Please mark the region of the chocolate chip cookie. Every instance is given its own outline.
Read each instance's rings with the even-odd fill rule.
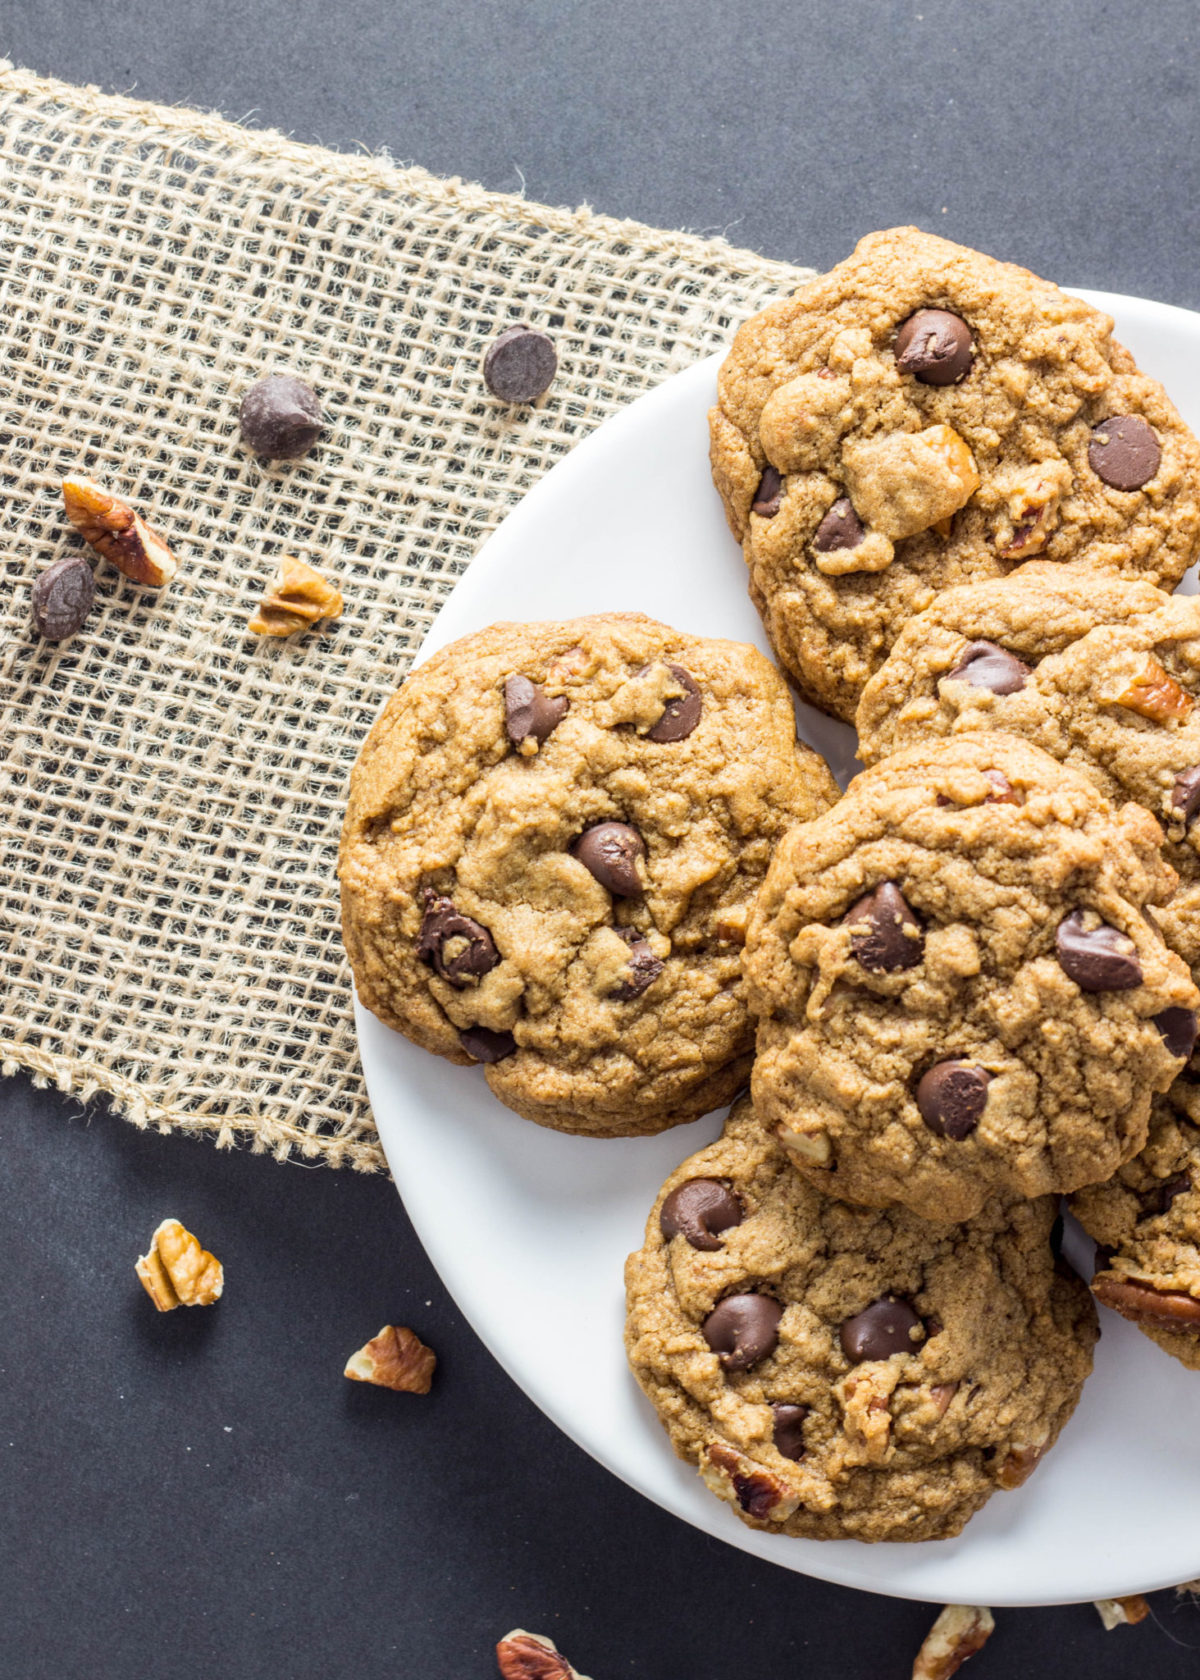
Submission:
[[[774,667],[747,644],[689,637],[640,615],[609,615],[558,624],[498,625],[441,650],[409,677],[375,724],[353,773],[340,857],[344,936],[360,998],[378,1017],[422,1046],[458,1063],[483,1062],[494,1094],[523,1116],[563,1130],[613,1136],[653,1132],[719,1107],[744,1081],[754,1038],[739,966],[749,901],[764,877],[773,843],[789,824],[823,811],[838,794],[824,761],[797,741],[790,695]]]
[[[846,720],[906,619],[927,607],[939,589],[1007,573],[1025,559],[1073,560],[1173,588],[1200,548],[1200,449],[1159,384],[1139,372],[1130,355],[1112,339],[1111,318],[1026,271],[907,227],[865,237],[848,260],[741,326],[720,375],[718,404],[710,415],[712,466],[732,530],[743,546],[753,595],[778,654],[808,700]]]
[[[744,956],[752,1007],[759,1020],[753,1091],[760,1118],[781,1137],[799,1169],[829,1194],[877,1206],[897,1201],[927,1218],[970,1219],[994,1194],[1039,1195],[1104,1180],[1143,1146],[1152,1094],[1164,1090],[1187,1059],[1200,993],[1145,911],[1172,891],[1175,875],[1160,857],[1158,825],[1132,802],[1115,813],[1090,781],[1019,738],[981,733],[914,745],[859,776],[834,810],[791,831],[778,847],[751,919]]]
[[[1019,734],[1091,778],[1113,804],[1133,799],[1153,813],[1165,831],[1167,857],[1183,881],[1200,881],[1200,711],[1200,596],[1168,596],[1150,585],[1097,574],[1089,568],[1031,563],[1008,577],[945,591],[904,627],[882,667],[867,684],[857,714],[860,757],[869,764],[931,736],[956,736],[980,730]]]
[[[1107,1183],[1082,1189],[1069,1200],[1072,1211],[1099,1246],[1092,1288],[1096,1298],[1136,1324],[1141,1331],[1190,1369],[1200,1370],[1200,1128],[1161,1099],[1154,1104],[1147,1145]]]
[[[1096,1317],[1083,1282],[1054,1261],[1050,1240],[1057,1202],[994,1197],[978,1217],[962,1225],[924,1221],[903,1210],[876,1211],[831,1200],[794,1172],[787,1154],[743,1101],[734,1108],[721,1140],[690,1158],[667,1180],[648,1224],[644,1246],[627,1261],[627,1355],[680,1457],[696,1465],[707,1484],[751,1526],[817,1539],[924,1540],[954,1535],[995,1490],[1024,1482],[1069,1418],[1090,1368]]]

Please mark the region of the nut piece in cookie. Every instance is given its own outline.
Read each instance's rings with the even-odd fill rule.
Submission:
[[[847,260],[742,325],[720,373],[717,404],[709,414],[712,472],[749,570],[750,590],[778,655],[808,700],[846,720],[906,622],[944,588],[997,578],[1034,555],[1174,588],[1200,549],[1200,448],[1163,391],[1113,339],[1110,318],[1026,271],[911,228],[896,228],[865,237]]]
[[[721,1138],[686,1161],[666,1182],[648,1221],[643,1247],[626,1261],[627,1351],[636,1378],[655,1407],[678,1455],[695,1466],[706,1485],[748,1524],[804,1537],[915,1541],[953,1535],[995,1491],[1019,1486],[1050,1448],[1078,1399],[1096,1338],[1095,1311],[1083,1281],[1055,1261],[1052,1240],[1056,1200],[994,1197],[975,1219],[959,1225],[923,1220],[902,1209],[870,1210],[831,1200],[796,1173],[789,1155],[743,1099],[733,1107]]]
[[[1189,1369],[1200,1370],[1200,1129],[1179,1104],[1178,1093],[1191,1082],[1184,1074],[1166,1096],[1155,1102],[1146,1146],[1107,1183],[1087,1187],[1071,1197],[1071,1210],[1099,1246],[1092,1289],[1096,1299],[1125,1318]]]
[[[1090,781],[1016,736],[979,732],[907,747],[856,777],[839,805],[780,841],[748,925],[743,964],[759,1029],[752,1087],[759,1116],[792,1153],[796,1167],[830,1194],[877,1207],[896,1201],[928,1219],[970,1219],[993,1193],[1028,1196],[1069,1191],[1108,1177],[1143,1146],[1152,1097],[1174,1081],[1192,1044],[1200,992],[1152,918],[1176,884],[1160,853],[1161,832],[1148,812],[1131,803],[1115,812]]]
[[[652,1133],[728,1103],[745,1081],[753,1039],[740,958],[746,922],[775,843],[792,823],[818,815],[837,795],[824,762],[797,741],[791,697],[778,671],[746,644],[687,636],[639,615],[599,615],[562,624],[498,625],[444,649],[413,671],[371,732],[353,773],[340,857],[344,937],[362,1002],[423,1047],[462,1064],[478,1063],[494,1095],[521,1115],[562,1130],[607,1136]]]
[[[429,1392],[437,1362],[435,1354],[408,1327],[387,1325],[349,1359],[344,1371],[346,1378],[409,1393],[424,1394]]]
[[[63,505],[68,518],[93,548],[134,582],[160,588],[170,582],[178,570],[178,563],[164,541],[130,505],[86,477],[71,476],[62,482]]]
[[[177,1219],[166,1219],[155,1231],[147,1254],[138,1258],[135,1269],[146,1291],[160,1312],[170,1311],[180,1306],[204,1306],[216,1303],[223,1291],[223,1267]]]

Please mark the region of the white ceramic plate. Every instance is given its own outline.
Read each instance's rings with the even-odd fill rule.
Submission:
[[[749,1530],[680,1462],[627,1368],[622,1347],[624,1257],[640,1243],[648,1209],[669,1171],[720,1132],[721,1115],[649,1139],[589,1140],[559,1135],[523,1121],[492,1098],[480,1070],[454,1068],[420,1051],[358,1007],[358,1031],[372,1106],[389,1163],[417,1232],[464,1314],[509,1374],[562,1430],[631,1486],[708,1534],[788,1568],[857,1588],[939,1602],[1036,1605],[1143,1591],[1200,1576],[1200,1432],[1196,1427],[1200,1382],[1113,1313],[1105,1311],[1095,1373],[1057,1448],[1022,1490],[998,1494],[954,1541],[913,1545],[802,1541]],[[448,600],[423,648],[424,655],[495,620],[551,619],[607,610],[641,610],[691,633],[744,639],[770,651],[747,595],[744,565],[708,476],[706,422],[720,357],[713,357],[665,383],[595,432],[542,480],[494,534]],[[1200,432],[1200,315],[1151,302],[1086,293],[1116,317],[1118,334],[1146,370],[1164,380],[1191,426]],[[843,782],[852,769],[853,732],[801,706],[800,733],[826,755]],[[1077,1253],[1087,1258],[1091,1246],[1076,1232]]]

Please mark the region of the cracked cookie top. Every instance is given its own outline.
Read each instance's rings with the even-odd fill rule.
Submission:
[[[1200,993],[1146,911],[1171,893],[1176,876],[1161,858],[1157,823],[1137,804],[1113,811],[1092,783],[1020,738],[980,733],[911,746],[857,777],[835,809],[790,831],[778,847],[749,926],[744,962],[759,1030],[752,1088],[761,1120],[778,1133],[799,1169],[830,1194],[873,1205],[898,1202],[929,1218],[968,1219],[995,1193],[1035,1196],[1104,1180],[1143,1146],[1152,1094],[1165,1089],[1191,1053]]]
[[[904,623],[942,588],[1004,574],[1025,559],[1075,560],[1173,588],[1200,548],[1200,448],[1164,392],[1113,339],[1111,318],[1026,271],[908,227],[868,235],[845,262],[743,325],[720,372],[718,404],[710,414],[712,469],[734,534],[743,545],[753,595],[781,660],[813,703],[851,722],[860,693]]]
[[[697,1466],[708,1485],[751,1525],[807,1537],[913,1541],[953,1536],[996,1489],[1016,1487],[1029,1475],[1070,1416],[1091,1366],[1096,1317],[1084,1284],[1052,1255],[1056,1200],[995,1198],[977,1218],[960,1225],[924,1221],[901,1209],[875,1210],[833,1201],[796,1174],[787,1155],[744,1100],[734,1108],[720,1140],[689,1159],[666,1182],[648,1222],[644,1246],[626,1262],[628,1358],[680,1456]]]
[[[496,625],[440,651],[410,675],[371,731],[353,773],[340,857],[344,936],[360,998],[380,1018],[429,1050],[458,1062],[483,1061],[494,1093],[518,1113],[560,1129],[610,1135],[653,1132],[721,1106],[744,1081],[754,1038],[739,966],[749,901],[764,877],[773,843],[790,823],[819,814],[838,796],[824,761],[796,740],[792,702],[780,674],[749,645],[687,636],[640,615],[605,615],[556,624]]]

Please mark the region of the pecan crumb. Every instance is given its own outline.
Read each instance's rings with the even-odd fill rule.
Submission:
[[[63,505],[68,518],[92,547],[133,581],[155,587],[168,584],[177,572],[178,564],[165,542],[136,512],[132,506],[85,477],[70,476],[62,482]]]
[[[275,637],[286,637],[321,620],[340,617],[343,609],[343,598],[338,588],[302,559],[285,554],[281,560],[271,586],[247,626],[253,634]]]
[[[1193,706],[1193,699],[1154,657],[1147,657],[1145,669],[1110,703],[1123,706],[1153,722],[1164,723],[1175,720],[1182,721],[1188,717]]]
[[[387,1325],[362,1348],[352,1355],[345,1368],[344,1375],[351,1380],[366,1382],[404,1392],[424,1394],[429,1392],[437,1357],[408,1327]]]
[[[1119,1598],[1094,1601],[1095,1607],[1106,1630],[1110,1631],[1121,1625],[1135,1625],[1143,1620],[1149,1613],[1149,1605],[1144,1596],[1139,1594]]]
[[[135,1270],[159,1312],[170,1311],[179,1306],[203,1306],[213,1304],[221,1295],[223,1288],[223,1267],[177,1219],[167,1219],[155,1230],[148,1254],[138,1257]]]
[[[994,1619],[989,1608],[976,1606],[948,1605],[940,1613],[918,1652],[912,1671],[912,1680],[949,1680],[966,1660],[982,1648],[994,1628]]]
[[[496,1650],[497,1661],[503,1680],[584,1680],[549,1639],[520,1629],[514,1629],[497,1643]]]

